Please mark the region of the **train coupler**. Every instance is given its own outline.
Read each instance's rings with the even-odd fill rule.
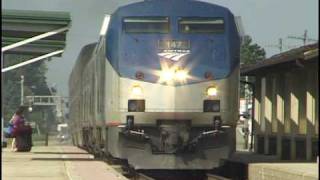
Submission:
[[[128,138],[139,140],[139,141],[144,140],[146,141],[150,139],[150,137],[146,134],[145,134],[144,130],[134,130],[124,129],[124,130],[120,132],[123,135]]]

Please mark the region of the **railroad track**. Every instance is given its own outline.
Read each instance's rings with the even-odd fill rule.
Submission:
[[[147,176],[147,174],[142,172],[138,172],[131,168],[127,164],[120,160],[111,158],[111,157],[102,156],[97,158],[103,161],[112,167],[112,168],[126,177],[130,180],[232,180],[215,174],[202,172],[204,173],[196,173],[196,175],[188,173],[189,172],[172,173],[174,172],[168,173],[160,173],[158,172],[154,174],[149,172]],[[150,177],[150,175],[152,176],[154,177]],[[160,176],[158,175],[161,174]]]
[[[155,180],[155,179],[148,176],[142,173],[138,173],[137,176],[132,180]]]
[[[211,174],[207,174],[207,180],[232,180],[228,178],[227,178],[217,175]]]
[[[142,173],[137,173],[135,177],[131,179],[134,180],[155,180],[157,179],[148,176]],[[206,174],[206,175],[207,178],[205,179],[202,180],[231,180],[231,179],[223,177],[218,175],[212,174]],[[177,177],[178,179],[180,178],[178,177]]]

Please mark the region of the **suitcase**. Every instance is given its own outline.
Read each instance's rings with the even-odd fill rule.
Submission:
[[[27,152],[31,151],[32,143],[32,133],[22,133],[16,136],[16,147],[18,152]]]

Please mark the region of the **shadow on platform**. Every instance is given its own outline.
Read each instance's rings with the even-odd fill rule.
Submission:
[[[80,158],[33,158],[30,160],[39,161],[97,161],[96,159]]]
[[[88,153],[74,152],[32,152],[35,154],[58,154],[56,155],[62,154],[60,155],[67,154],[71,154],[69,155],[76,154],[74,155],[79,154],[88,154]]]

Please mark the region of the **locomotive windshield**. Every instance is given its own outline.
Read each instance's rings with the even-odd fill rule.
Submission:
[[[123,27],[125,32],[130,33],[168,33],[169,31],[169,18],[167,17],[125,17],[123,21]]]
[[[213,18],[193,17],[187,17],[185,18],[181,18],[179,21],[179,31],[183,33],[223,33],[224,31],[224,22],[223,18]]]

